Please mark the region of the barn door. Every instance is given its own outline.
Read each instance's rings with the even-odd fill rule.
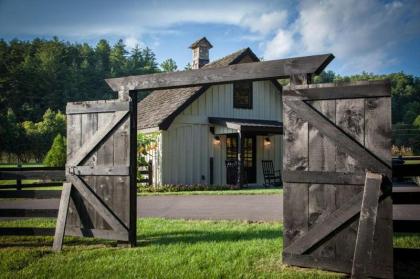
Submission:
[[[63,190],[56,230],[55,249],[61,249],[60,228],[62,235],[85,236],[123,241],[135,246],[136,216],[135,154],[136,139],[135,106],[129,101],[114,100],[110,101],[100,101],[68,103],[66,111],[67,115],[67,151],[66,180]]]
[[[381,81],[342,84],[298,85],[285,89],[283,102],[284,140],[284,155],[283,159],[284,179],[284,243],[283,262],[287,264],[350,273],[352,269],[356,243],[361,246],[366,237],[366,227],[371,236],[372,248],[363,260],[366,264],[365,276],[389,278],[393,275],[392,242],[392,202],[389,195],[389,184],[384,183],[391,178],[391,109],[389,83]],[[365,207],[371,204],[375,208],[359,218],[362,205],[362,199]],[[366,225],[366,216],[371,222]],[[375,173],[366,176],[367,171]],[[362,247],[357,253],[366,249]],[[362,225],[359,231],[359,221]]]

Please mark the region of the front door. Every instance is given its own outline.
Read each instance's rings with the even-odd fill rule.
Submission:
[[[243,159],[243,164],[246,181],[246,183],[256,183],[256,136],[245,135],[242,147]],[[237,160],[238,152],[238,138],[237,134],[227,134],[226,151],[226,160]]]

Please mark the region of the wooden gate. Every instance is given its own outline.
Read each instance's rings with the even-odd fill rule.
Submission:
[[[393,277],[392,236],[392,202],[390,195],[391,163],[391,118],[390,87],[388,82],[380,81],[372,81],[342,84],[293,85],[283,91],[284,117],[284,155],[283,159],[284,177],[284,243],[283,262],[287,264],[350,273],[357,277],[371,275],[375,277],[389,278]]]
[[[68,103],[66,108],[67,118],[67,150],[66,183],[64,183],[57,222],[54,244],[54,250],[61,250],[63,235],[96,237],[127,242],[134,246],[136,242],[136,138],[136,109],[135,102],[118,100],[99,101]]]

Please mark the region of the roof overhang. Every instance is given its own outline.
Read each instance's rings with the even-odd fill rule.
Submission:
[[[162,73],[106,79],[106,81],[113,91],[124,92],[139,90],[167,89],[203,85],[220,84],[243,80],[267,80],[272,79],[287,78],[292,75],[307,74],[319,74],[335,57],[331,54],[316,55],[276,60],[236,64],[222,67],[210,68],[205,68],[194,70],[166,73]]]
[[[218,125],[226,127],[230,129],[238,130],[238,132],[245,133],[259,134],[263,135],[270,134],[283,134],[283,123],[278,121],[267,120],[263,120],[243,119],[229,118],[209,117],[208,120],[210,124]]]

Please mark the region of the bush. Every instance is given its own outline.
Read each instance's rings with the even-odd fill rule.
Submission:
[[[65,137],[64,137],[60,134],[58,134],[54,139],[53,143],[50,149],[45,157],[43,162],[46,166],[55,167],[64,167],[66,162],[66,150]]]
[[[152,193],[167,192],[171,192],[194,191],[205,191],[230,190],[234,190],[239,189],[239,186],[235,185],[224,185],[226,186],[218,185],[206,185],[202,184],[188,185],[179,184],[177,185],[171,184],[168,184],[164,185],[139,185],[137,186],[138,192],[147,192]]]

